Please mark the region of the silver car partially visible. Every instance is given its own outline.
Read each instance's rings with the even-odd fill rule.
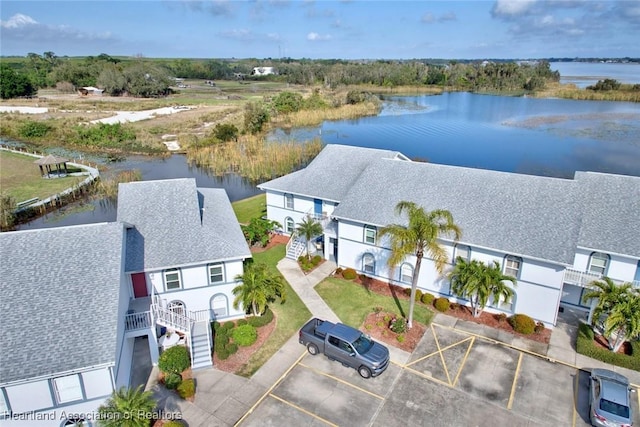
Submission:
[[[630,386],[629,380],[622,375],[612,371],[604,369],[592,369],[590,379],[590,421],[593,426],[604,427],[631,427],[633,424],[633,417],[630,394],[635,391]]]

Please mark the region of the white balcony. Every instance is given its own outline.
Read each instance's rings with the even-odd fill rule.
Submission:
[[[563,282],[564,283],[570,284],[583,287],[590,287],[591,282],[602,279],[603,276],[598,274],[567,268],[564,273]],[[625,281],[609,278],[616,284],[621,284],[627,282],[631,283],[635,288],[640,288],[640,281],[635,280],[633,281]]]

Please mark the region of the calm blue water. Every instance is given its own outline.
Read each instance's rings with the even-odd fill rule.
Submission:
[[[599,80],[610,79],[614,79],[622,83],[633,84],[640,84],[640,64],[636,63],[597,63],[575,62],[552,62],[549,67],[554,71],[559,71],[561,76],[560,82],[564,84],[572,83],[581,88],[593,85]]]
[[[640,176],[640,105],[629,103],[580,101],[479,95],[468,93],[445,93],[445,95],[391,98],[379,116],[344,121],[326,122],[319,127],[272,133],[269,138],[301,140],[319,136],[323,142],[395,150],[399,151],[410,157],[443,164],[558,177],[572,177],[576,170],[587,170]]]

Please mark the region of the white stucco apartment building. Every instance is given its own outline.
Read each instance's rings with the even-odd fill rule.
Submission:
[[[83,420],[83,426],[92,425],[98,408],[114,390],[131,385],[134,342],[146,336],[153,364],[157,362],[162,334],[170,330],[177,343],[188,346],[194,369],[212,367],[210,321],[244,317],[244,309],[234,309],[232,289],[239,284],[235,277],[243,272],[243,261],[251,255],[224,189],[197,188],[194,179],[137,182],[119,185],[117,222],[0,233],[0,322],[3,332],[3,344],[0,355],[0,426],[67,426]]]
[[[399,201],[413,201],[427,210],[448,209],[462,230],[462,238],[457,242],[444,238],[441,242],[448,252],[451,261],[448,271],[457,256],[489,262],[498,260],[506,274],[516,277],[515,296],[511,302],[490,301],[489,312],[525,313],[548,326],[555,325],[560,307],[569,306],[588,311],[588,303],[581,297],[590,282],[605,275],[619,282],[631,282],[640,287],[640,178],[636,177],[590,172],[577,172],[572,180],[416,162],[398,152],[329,144],[306,168],[259,185],[266,193],[268,218],[282,223],[285,234],[290,234],[304,217],[310,215],[323,223],[324,256],[344,268],[350,267],[371,277],[408,287],[412,279],[416,257],[408,257],[403,264],[394,269],[388,267],[389,242],[377,239],[378,229],[392,223],[406,223],[406,219],[395,215],[395,207]],[[431,259],[425,258],[418,281],[419,289],[463,303],[467,302],[452,293],[446,275],[438,276]],[[295,258],[304,244],[291,243],[287,255]]]

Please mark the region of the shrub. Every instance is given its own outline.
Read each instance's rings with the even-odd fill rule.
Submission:
[[[235,327],[234,323],[229,321],[229,322],[222,323],[221,330],[229,332],[227,331],[229,331]]]
[[[240,326],[248,324],[248,321],[245,319],[239,319],[238,321],[237,319],[236,326]]]
[[[44,137],[52,128],[48,124],[29,120],[27,121],[20,127],[19,132],[20,136],[27,138],[35,138]]]
[[[351,268],[346,268],[342,273],[343,278],[347,280],[354,280],[357,276],[357,274],[355,270]]]
[[[166,422],[163,424],[163,427],[184,427],[184,425],[182,422],[175,420],[171,420]]]
[[[211,323],[211,327],[214,332],[217,332],[220,328],[221,324],[220,323],[216,321],[212,321]]]
[[[170,373],[180,373],[189,368],[190,364],[189,353],[186,347],[182,346],[174,346],[164,351],[160,356],[158,362],[158,366],[161,371],[167,374]]]
[[[450,306],[450,302],[447,298],[441,297],[440,298],[436,298],[434,302],[434,306],[437,310],[441,312],[445,312],[449,310]]]
[[[194,379],[187,379],[178,385],[177,390],[178,393],[181,398],[186,399],[194,396],[195,394],[195,383]]]
[[[232,337],[235,343],[241,346],[250,346],[256,341],[257,337],[257,331],[255,327],[249,324],[245,324],[237,327],[232,333]]]
[[[230,355],[235,354],[238,350],[238,345],[235,343],[228,343],[225,347],[225,351]]]
[[[405,340],[405,336],[403,334],[399,334],[396,338],[399,343],[403,343]]]
[[[403,292],[407,297],[410,297],[411,293],[411,288],[405,288],[404,287]]]
[[[380,306],[376,306],[373,308],[373,312],[378,313],[380,313],[383,309],[384,308]]]
[[[581,323],[578,329],[578,334],[576,342],[576,350],[578,353],[597,360],[633,370],[640,371],[640,341],[631,341],[632,351],[631,356],[613,352],[607,349],[601,348],[594,343],[595,335],[591,327],[587,324]]]
[[[529,335],[527,334],[532,334],[535,330],[536,325],[533,319],[527,315],[523,314],[514,314],[509,320],[510,323],[514,330],[519,333]]]
[[[314,266],[317,266],[322,260],[323,259],[322,256],[318,255],[316,255],[312,257],[311,261]]]
[[[433,303],[435,296],[432,294],[428,293],[424,293],[421,298],[421,302],[428,305]]]
[[[260,316],[255,316],[248,318],[248,324],[253,326],[257,328],[264,326],[270,323],[273,319],[273,313],[268,307],[265,312],[265,313]]]
[[[395,318],[391,321],[390,325],[390,329],[395,333],[400,334],[406,332],[407,328],[407,323],[406,319],[402,318]]]
[[[231,354],[227,351],[227,347],[225,346],[221,346],[223,347],[217,348],[216,347],[215,352],[219,359],[222,360],[226,360],[230,355]]]
[[[391,316],[389,315],[385,315],[383,318],[384,322],[389,323],[391,320]]]
[[[538,334],[542,333],[545,329],[545,327],[544,323],[540,322],[536,322],[535,329],[534,327],[534,332]]]
[[[173,373],[171,373],[167,374],[164,379],[164,383],[166,388],[172,390],[176,389],[182,381],[182,378],[180,374],[171,372]]]
[[[365,327],[366,330],[371,330],[373,327],[374,326],[370,324],[366,324]]]
[[[223,142],[230,141],[232,140],[237,141],[239,130],[235,125],[231,124],[217,124],[214,129],[213,132],[214,137]]]
[[[506,321],[508,316],[504,313],[500,313],[496,315],[498,322],[502,322]]]
[[[415,295],[415,301],[421,301],[421,300],[423,293],[420,289],[417,289]]]
[[[337,275],[341,275],[343,271],[343,269],[339,267],[336,269],[334,274]]]

